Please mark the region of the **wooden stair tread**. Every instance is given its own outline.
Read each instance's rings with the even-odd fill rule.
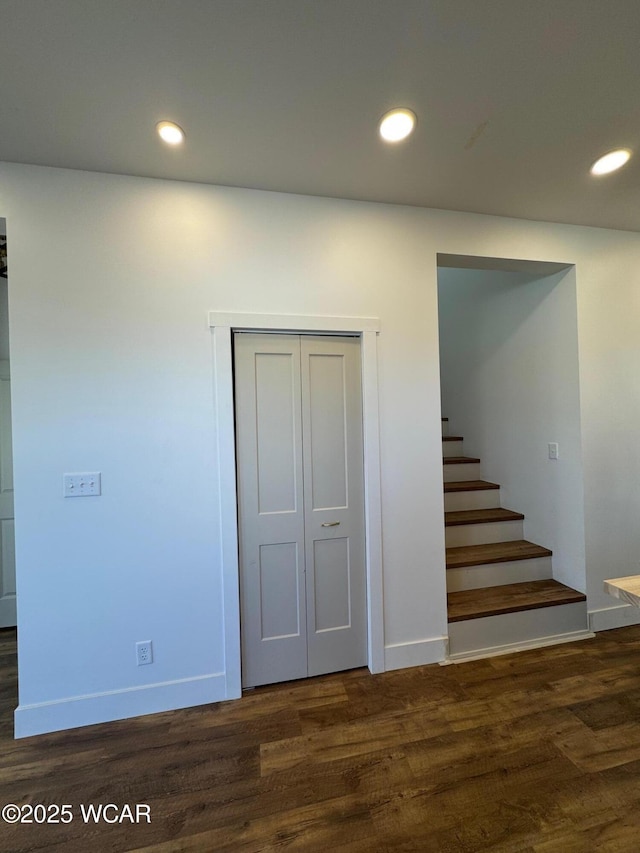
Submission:
[[[445,457],[443,460],[443,464],[464,464],[479,463],[480,459],[478,458],[462,456],[455,456],[453,457]]]
[[[586,601],[585,595],[554,580],[550,579],[453,592],[448,594],[448,622],[454,622],[503,614]]]
[[[464,567],[502,562],[506,562],[551,556],[551,550],[525,540],[511,541],[474,545],[451,547],[446,549],[446,569]]]
[[[502,508],[487,508],[483,509],[477,509],[445,512],[445,526],[453,526],[508,521],[517,521],[525,519],[523,514]]]
[[[471,480],[469,481],[457,481],[444,483],[444,493],[454,492],[469,491],[491,490],[500,488],[499,484],[481,480]]]
[[[462,436],[443,436],[442,439],[443,442],[459,441],[463,441],[464,440]]]

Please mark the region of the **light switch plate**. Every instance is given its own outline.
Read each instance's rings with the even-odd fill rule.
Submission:
[[[94,496],[101,495],[101,476],[100,472],[86,472],[82,473],[69,473],[63,474],[63,497],[75,497]]]

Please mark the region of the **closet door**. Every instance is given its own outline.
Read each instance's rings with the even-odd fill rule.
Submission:
[[[245,687],[305,677],[307,673],[307,638],[304,563],[305,559],[301,420],[300,342],[298,336],[235,334],[235,397],[238,483],[242,661],[242,682]]]
[[[367,665],[366,621],[366,590],[364,544],[363,461],[361,373],[359,338],[302,337],[301,341],[306,577],[308,651],[308,676]]]
[[[12,468],[12,435],[9,361],[0,361],[0,368],[0,628],[16,626],[16,583],[14,527],[13,475]]]
[[[367,660],[364,537],[362,423],[359,339],[240,333],[235,335],[235,372],[243,683],[245,687],[288,680],[365,665]]]

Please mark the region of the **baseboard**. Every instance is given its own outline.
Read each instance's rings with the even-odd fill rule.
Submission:
[[[112,691],[28,705],[19,705],[14,713],[15,739],[155,713],[222,701],[226,698],[226,682],[224,673],[215,673],[198,677]]]
[[[385,646],[385,671],[437,663],[445,659],[447,651],[447,637],[443,636],[416,641]]]
[[[484,659],[490,657],[509,654],[515,652],[589,639],[595,638],[595,633],[588,631],[577,631],[571,633],[536,639],[529,640],[465,652],[460,652],[456,654],[450,654],[446,661],[441,662],[441,665],[446,665]]]
[[[16,606],[16,595],[5,595],[0,602],[0,628],[10,628],[15,627],[17,623]]]
[[[590,611],[588,615],[590,629],[595,632],[604,631],[636,624],[640,624],[640,609],[628,604],[623,604],[597,610]]]

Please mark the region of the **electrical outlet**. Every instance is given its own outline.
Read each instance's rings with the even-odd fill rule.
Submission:
[[[152,641],[148,641],[140,641],[136,643],[136,658],[138,666],[153,664],[153,652]]]
[[[559,448],[558,443],[548,443],[548,458],[551,460],[558,460],[559,456]]]

